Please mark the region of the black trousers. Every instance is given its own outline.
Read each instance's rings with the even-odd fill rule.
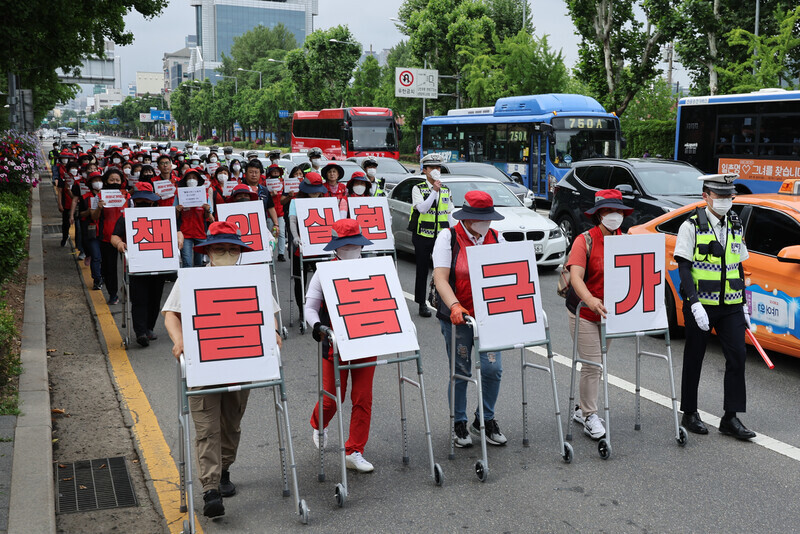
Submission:
[[[416,267],[415,290],[415,302],[422,305],[426,302],[428,286],[428,275],[431,263],[432,254],[435,243],[435,238],[424,237],[414,233],[412,240],[415,250]]]
[[[70,210],[65,208],[62,214],[62,242],[66,242],[69,236],[70,222]]]
[[[100,241],[101,263],[101,270],[103,281],[110,298],[117,297],[119,286],[117,268],[117,261],[119,252],[109,242]],[[97,232],[101,231],[99,227]]]
[[[709,317],[710,328],[715,330],[726,360],[724,379],[724,392],[723,411],[746,412],[745,362],[746,358],[745,332],[746,326],[742,303],[733,305],[703,305]],[[686,328],[686,338],[683,362],[681,390],[681,410],[686,413],[698,411],[698,390],[702,365],[710,332],[701,330],[697,325],[689,305],[686,302],[683,309]]]
[[[304,313],[303,309],[304,305],[303,300],[303,296],[305,287],[301,285],[299,276],[300,272],[300,257],[295,255],[294,256],[293,245],[289,248],[287,248],[287,252],[291,254],[291,260],[293,264],[293,274],[299,278],[293,278],[295,301],[299,310],[299,315],[301,322],[304,318]],[[304,275],[303,279],[306,287],[307,287],[316,265],[316,262],[310,262],[306,260],[303,264]]]
[[[144,335],[153,330],[160,315],[160,307],[165,279],[164,275],[149,275],[137,276],[129,277],[130,283],[129,287],[130,293],[132,324],[136,336]]]

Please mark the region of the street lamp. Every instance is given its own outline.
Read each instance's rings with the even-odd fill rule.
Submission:
[[[259,74],[259,89],[262,89],[262,72],[260,71],[245,69],[240,67],[236,70],[240,71],[249,72],[254,72]]]
[[[234,79],[235,81],[235,90],[237,94],[238,92],[238,78],[235,76],[228,76],[217,74],[214,75],[219,78],[223,78]]]
[[[361,45],[362,44],[354,42],[348,41],[343,41],[332,38],[331,39],[330,37],[329,42],[343,44],[349,44],[354,45],[360,47]]]
[[[277,60],[272,58],[268,58],[267,61],[273,63],[281,63],[285,64],[287,62],[285,61]]]

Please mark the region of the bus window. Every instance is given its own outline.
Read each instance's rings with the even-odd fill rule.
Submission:
[[[508,163],[528,162],[529,158],[529,136],[530,126],[522,124],[513,124],[508,126]]]
[[[507,124],[496,124],[487,126],[487,130],[489,133],[489,159],[492,161],[507,162],[507,157],[506,149],[507,145]]]
[[[755,130],[756,124],[755,117],[751,116],[728,116],[720,115],[718,119],[719,144],[718,153],[722,153],[744,155],[751,155],[755,154]]]
[[[458,126],[452,125],[448,126],[442,126],[442,148],[446,150],[459,151],[459,143],[457,127]]]
[[[800,115],[794,114],[792,115],[762,115],[757,136],[758,150],[758,154],[770,156],[776,155],[783,156],[798,156],[800,147],[800,136],[794,134],[795,127],[800,121]]]
[[[443,147],[442,140],[442,134],[443,126],[426,126],[424,130],[424,136],[423,143],[425,147],[431,150],[438,150]]]

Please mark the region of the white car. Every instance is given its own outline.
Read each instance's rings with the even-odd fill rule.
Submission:
[[[284,160],[288,160],[292,163],[286,164],[291,167],[298,165],[302,163],[309,163],[307,152],[291,152],[282,154],[280,159],[283,164]],[[322,161],[328,161],[327,157],[323,155],[321,156]]]
[[[551,220],[524,206],[518,197],[505,185],[492,178],[476,176],[454,175],[448,174],[441,177],[441,182],[450,189],[454,211],[460,208],[467,192],[473,190],[485,191],[492,196],[495,209],[506,218],[492,223],[492,227],[500,233],[506,241],[533,241],[538,265],[551,270],[565,261],[567,242],[558,226]],[[411,210],[411,198],[413,186],[423,181],[425,176],[413,176],[402,181],[390,192],[388,201],[392,219],[392,227],[396,249],[413,253],[414,249],[408,227]],[[450,217],[450,226],[455,225],[458,221]]]

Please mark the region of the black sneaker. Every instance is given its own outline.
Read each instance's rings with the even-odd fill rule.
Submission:
[[[103,285],[101,280],[95,280],[92,289],[95,290],[101,290]]]
[[[285,262],[286,260],[285,255],[283,254],[279,254],[277,258],[279,262]]]
[[[427,318],[432,316],[431,312],[427,305],[428,304],[420,304],[419,309],[419,316],[422,317]]]
[[[499,427],[496,421],[494,419],[485,421],[485,435],[487,443],[497,446],[504,446],[507,442],[507,438],[500,432]],[[480,429],[477,415],[469,428],[470,432],[480,437]]]
[[[118,296],[114,295],[114,296],[109,297],[108,301],[106,302],[110,305],[115,305],[119,304],[120,301]]]
[[[146,334],[148,340],[153,341],[158,339],[158,337],[152,330],[148,330]]]
[[[472,438],[467,430],[465,421],[459,421],[454,424],[455,446],[459,448],[466,448],[472,446]]]
[[[212,490],[214,489],[206,491],[203,495],[204,505],[203,512],[204,516],[211,518],[221,516],[225,513],[222,496],[218,490]]]
[[[139,345],[143,347],[145,347],[149,346],[149,340],[146,334],[141,334],[143,335],[137,335],[136,340]]]
[[[234,496],[236,493],[236,487],[230,480],[230,474],[228,470],[223,470],[221,474],[221,478],[219,487],[220,489],[220,493],[223,498],[228,498]]]

